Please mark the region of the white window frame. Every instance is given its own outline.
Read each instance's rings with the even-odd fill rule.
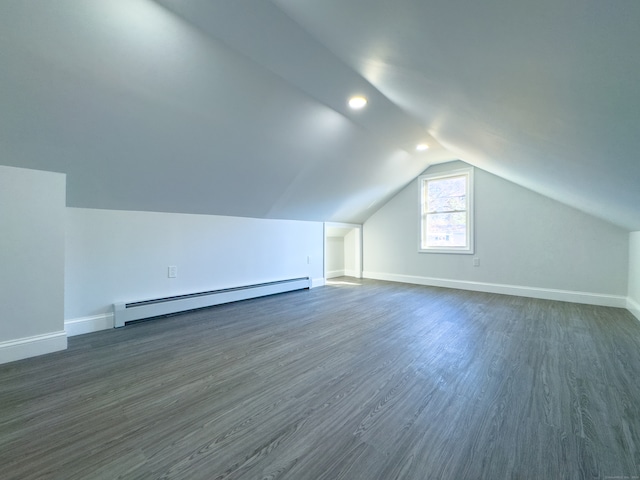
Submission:
[[[420,209],[418,243],[418,252],[423,253],[471,254],[475,253],[474,252],[474,169],[471,167],[468,168],[458,169],[445,172],[421,175],[418,179],[419,185],[419,201]],[[465,176],[467,181],[466,202],[466,223],[467,227],[466,236],[466,246],[462,247],[438,246],[424,246],[423,237],[426,227],[426,201],[424,193],[428,182],[442,179]]]

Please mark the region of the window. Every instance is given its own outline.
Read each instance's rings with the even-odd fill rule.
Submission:
[[[419,176],[421,210],[420,229],[420,252],[460,253],[467,254],[473,254],[473,168],[467,168],[444,173]]]

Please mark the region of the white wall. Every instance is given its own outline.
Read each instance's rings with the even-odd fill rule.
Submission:
[[[113,326],[112,303],[141,300],[306,276],[321,284],[323,277],[323,223],[216,216],[67,208],[67,227],[66,290],[65,319],[68,332],[75,334]],[[168,278],[167,266],[178,266],[178,278]]]
[[[364,224],[364,263],[365,277],[521,295],[625,307],[627,294],[628,250],[628,232],[481,170],[475,169],[475,255],[418,253],[419,218],[418,181],[413,181]],[[429,173],[467,166],[462,161],[432,166]],[[480,267],[473,267],[473,258],[480,259]]]
[[[6,362],[63,349],[67,346],[63,323],[64,295],[64,253],[65,175],[55,173],[0,166],[0,263],[2,267],[0,278],[0,363]]]
[[[361,275],[360,259],[361,255],[360,240],[360,229],[352,229],[344,236],[344,267],[345,275],[359,278]]]
[[[326,248],[325,252],[326,256],[326,267],[325,278],[332,278],[342,276],[345,274],[345,246],[344,237],[327,236],[326,241]]]
[[[629,266],[628,289],[628,303],[627,307],[640,321],[640,231],[630,233],[629,238]]]

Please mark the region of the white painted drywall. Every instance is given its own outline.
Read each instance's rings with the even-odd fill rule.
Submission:
[[[326,248],[325,252],[326,256],[326,267],[325,278],[332,278],[344,275],[345,269],[345,246],[344,237],[340,236],[327,236],[326,241]]]
[[[354,228],[347,233],[344,238],[344,268],[346,276],[357,277],[361,276],[360,258],[361,254],[360,243],[360,229]]]
[[[629,265],[628,288],[628,308],[640,321],[640,231],[637,232],[631,232],[629,235]]]
[[[67,235],[65,320],[70,323],[87,318],[97,320],[104,327],[109,326],[112,303],[134,301],[307,276],[317,281],[323,277],[323,223],[313,222],[256,219],[239,217],[67,208]],[[168,266],[177,266],[178,278],[168,278]]]
[[[64,333],[64,284],[65,188],[66,178],[63,174],[0,166],[0,263],[2,270],[0,277],[0,363],[52,351],[66,348],[66,337]]]
[[[364,223],[364,275],[371,278],[414,277],[420,283],[425,278],[449,279],[468,283],[467,287],[473,289],[481,283],[578,292],[589,292],[598,295],[612,296],[615,305],[627,298],[628,246],[629,236],[627,231],[495,176],[477,168],[475,174],[475,224],[476,254],[472,255],[418,253],[419,212],[417,180],[412,182]],[[427,172],[445,171],[467,165],[462,161],[432,166]],[[473,267],[473,258],[480,259],[480,267]]]

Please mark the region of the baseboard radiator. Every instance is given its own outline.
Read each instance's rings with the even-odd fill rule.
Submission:
[[[117,303],[113,304],[114,312],[114,327],[123,327],[127,322],[170,314],[232,302],[309,288],[311,287],[311,280],[307,277],[298,278],[210,291],[196,293],[127,303]]]

